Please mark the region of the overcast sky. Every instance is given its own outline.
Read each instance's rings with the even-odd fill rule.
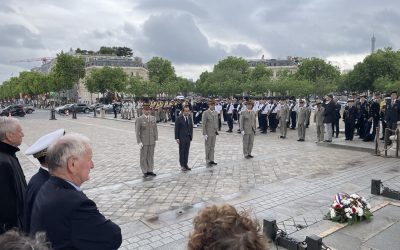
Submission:
[[[126,46],[132,48],[135,56],[140,56],[146,62],[154,56],[159,56],[172,61],[178,75],[196,80],[201,72],[208,70],[221,59],[229,55],[240,56],[246,58],[261,58],[262,54],[267,58],[284,58],[288,56],[319,57],[338,65],[343,69],[348,69],[361,60],[370,53],[372,33],[376,38],[376,48],[391,47],[398,51],[400,44],[400,4],[398,0],[359,0],[301,0],[168,0],[0,0],[0,83],[21,71],[40,65],[41,61],[34,63],[13,63],[9,61],[45,57],[54,57],[62,50],[77,49],[98,50],[100,46]]]

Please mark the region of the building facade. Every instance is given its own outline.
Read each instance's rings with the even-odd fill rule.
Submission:
[[[293,74],[297,72],[299,63],[300,63],[301,59],[302,58],[296,57],[287,57],[287,59],[264,59],[263,55],[261,59],[254,59],[248,60],[249,67],[255,69],[256,65],[260,64],[273,71],[273,79],[277,79],[279,77],[279,73],[285,71],[286,71],[290,74]]]

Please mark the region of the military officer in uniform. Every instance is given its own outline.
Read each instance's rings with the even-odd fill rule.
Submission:
[[[281,132],[280,138],[284,139],[285,137],[286,139],[287,131],[287,124],[289,120],[290,113],[289,111],[289,107],[286,100],[285,99],[281,99],[280,104],[280,108],[278,112],[278,118],[280,126],[280,134]]]
[[[345,124],[345,140],[349,140],[352,141],[354,136],[355,124],[356,126],[357,118],[358,116],[356,107],[354,105],[354,101],[353,99],[349,99],[348,102],[348,106],[346,106],[344,111],[343,114],[343,120]]]
[[[252,150],[253,146],[255,132],[257,127],[256,122],[256,115],[254,111],[253,110],[253,102],[250,100],[246,102],[246,110],[241,113],[240,120],[240,127],[241,133],[243,137],[243,153],[245,158],[248,159],[255,157],[251,155]]]
[[[140,166],[142,171],[145,178],[150,176],[157,176],[153,171],[154,165],[154,151],[156,143],[158,139],[158,133],[156,121],[155,117],[150,115],[151,110],[149,104],[143,104],[143,115],[136,119],[135,127],[137,142],[140,148]]]
[[[307,118],[307,109],[304,105],[304,100],[300,99],[299,103],[299,107],[297,112],[298,138],[299,138],[298,141],[305,141],[306,126]]]
[[[208,166],[217,165],[217,164],[214,160],[214,150],[216,141],[216,137],[218,134],[218,115],[216,111],[215,110],[215,101],[213,100],[209,100],[208,105],[208,110],[204,111],[202,115],[202,121],[203,135],[205,142],[205,154],[206,162]]]
[[[26,190],[24,212],[24,230],[26,233],[30,233],[30,220],[34,202],[38,192],[42,186],[50,177],[46,160],[47,149],[50,145],[54,143],[65,134],[65,129],[59,129],[41,137],[33,144],[26,150],[25,155],[31,155],[38,160],[41,166],[36,174],[32,176],[29,182]]]
[[[322,107],[322,102],[319,100],[317,100],[316,103],[317,106],[315,110],[314,117],[314,123],[316,123],[317,137],[317,141],[315,142],[323,142],[324,140],[324,125],[323,121],[324,117],[324,107]]]

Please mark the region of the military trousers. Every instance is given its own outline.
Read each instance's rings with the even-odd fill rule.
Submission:
[[[318,124],[316,125],[317,133],[317,140],[320,141],[324,141],[324,124],[322,123],[323,124]]]
[[[216,135],[212,135],[214,136],[208,136],[207,140],[205,140],[205,154],[206,162],[214,161],[214,151],[216,140]]]
[[[254,133],[250,133],[252,134],[244,134],[243,137],[243,152],[244,156],[246,156],[251,155],[251,154],[253,147],[254,137]]]
[[[153,172],[154,164],[154,153],[155,145],[143,145],[143,146],[140,151],[140,165],[141,169],[144,174],[148,172]]]
[[[281,118],[279,121],[280,125],[280,130],[281,136],[282,136],[286,137],[287,133],[287,124],[286,120]]]
[[[305,140],[306,126],[304,123],[299,123],[298,126],[298,138],[304,140]]]

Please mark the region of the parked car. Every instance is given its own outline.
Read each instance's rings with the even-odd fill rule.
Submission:
[[[24,105],[24,109],[25,113],[30,114],[34,112],[35,110],[35,108],[34,107],[30,105],[26,105],[25,107]]]
[[[26,114],[22,105],[11,105],[7,107],[3,109],[2,108],[0,115],[3,116],[7,116],[11,113],[12,116],[18,116],[22,117]]]
[[[96,110],[97,113],[100,113],[100,110],[104,110],[105,112],[105,113],[109,114],[113,113],[113,105],[111,104],[107,104],[105,105],[104,105],[100,107],[99,106]],[[117,113],[121,112],[120,111],[120,107],[118,104],[117,109]]]
[[[72,104],[68,104],[55,108],[55,111],[60,114],[64,114],[67,109],[69,111],[73,109],[70,108],[74,105]]]

